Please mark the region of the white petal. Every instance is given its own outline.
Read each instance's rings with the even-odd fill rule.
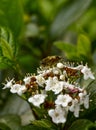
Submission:
[[[10,88],[12,87],[14,79],[13,79],[9,81],[8,80],[3,89]]]
[[[22,80],[26,83],[24,84],[29,84],[31,80],[31,76],[27,76],[29,77],[26,77]]]
[[[94,80],[95,78],[92,73],[90,69],[91,68],[89,68],[86,66],[85,65],[81,71],[84,75],[84,79],[87,80],[89,78],[90,78]]]
[[[57,63],[57,67],[61,69],[65,66],[61,63]]]
[[[41,103],[42,104],[43,103],[47,95],[42,94],[39,94],[35,95],[29,98],[28,101],[34,105],[35,106],[39,107]]]
[[[55,104],[58,105],[62,105],[63,107],[67,107],[69,102],[73,101],[72,100],[72,98],[67,94],[63,95],[58,95],[57,99],[55,100]]]
[[[78,103],[75,107],[74,111],[74,115],[75,117],[79,117],[80,105]]]
[[[43,86],[44,82],[45,84],[45,79],[41,76],[43,75],[40,75],[36,76],[36,82],[41,86]]]
[[[81,104],[79,104],[77,99],[74,99],[72,102],[72,104],[69,108],[70,111],[73,112],[74,112],[74,116],[77,117],[79,117],[80,105]]]
[[[23,85],[17,84],[15,84],[11,87],[10,92],[13,93],[18,93],[16,94],[21,95],[25,92],[26,92],[27,88]]]
[[[59,80],[59,82],[55,84],[52,88],[52,91],[56,94],[60,93],[63,89],[63,82],[60,82]]]
[[[84,106],[87,110],[89,107],[89,95],[86,95],[84,99]]]
[[[10,92],[15,93],[17,93],[19,90],[21,86],[20,84],[15,84],[11,87]]]
[[[53,117],[52,118],[52,121],[57,124],[60,123],[65,123],[66,121],[66,116],[64,116],[68,114],[65,114],[64,108],[63,110],[60,106],[58,106],[54,109],[52,109],[48,111],[49,116]]]
[[[62,80],[65,80],[65,75],[60,75],[60,79]]]
[[[46,79],[46,85],[45,89],[46,91],[50,91],[52,86],[53,86],[53,81],[51,77],[49,77],[47,81]]]

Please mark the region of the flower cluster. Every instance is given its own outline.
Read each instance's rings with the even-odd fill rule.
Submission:
[[[12,93],[16,93],[21,96],[25,96],[29,103],[36,107],[38,107],[42,109],[42,105],[47,112],[47,116],[51,117],[53,122],[57,124],[60,123],[65,123],[67,119],[68,111],[73,112],[73,113],[75,117],[79,117],[79,113],[82,105],[87,109],[89,108],[89,95],[83,86],[80,85],[81,80],[87,80],[88,78],[95,79],[95,78],[90,69],[87,65],[80,65],[68,64],[61,62],[57,62],[57,63],[50,66],[39,66],[41,67],[37,70],[37,74],[31,75],[26,76],[23,80],[24,81],[15,82],[14,79],[11,80],[6,83],[3,89],[10,88],[10,90]]]

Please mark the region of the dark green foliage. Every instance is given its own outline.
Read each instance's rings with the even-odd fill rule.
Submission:
[[[92,123],[91,121],[84,119],[79,119],[81,120],[77,120],[74,122],[73,123],[69,129],[70,130],[78,130],[76,129],[81,130],[92,130],[90,129],[95,130],[96,128],[96,127],[95,123]]]
[[[2,87],[2,82],[4,82],[6,77],[14,77],[18,80],[22,79],[22,75],[24,77],[26,73],[34,73],[39,65],[41,59],[47,56],[52,55],[58,55],[63,56],[66,60],[79,62],[83,61],[85,64],[87,61],[90,66],[96,66],[96,12],[95,14],[96,6],[96,2],[91,0],[72,0],[74,1],[66,0],[23,0],[0,0],[0,83],[1,81],[0,87]],[[33,121],[31,109],[30,109],[29,105],[24,102],[18,98],[9,94],[8,95],[8,91],[2,90],[0,93],[0,130],[42,130],[42,129],[58,130],[58,125],[53,125],[52,122],[46,119],[38,120]],[[86,87],[88,84],[87,90],[90,95],[90,108],[81,112],[80,117],[81,118],[77,120],[70,116],[69,122],[65,123],[64,130],[96,130],[96,123],[94,123],[96,120],[95,112],[96,114],[96,80],[91,83],[88,81]],[[40,118],[44,116],[42,111],[34,107],[34,111],[38,114]],[[96,69],[93,67],[93,73]],[[22,126],[21,122],[26,126]]]
[[[19,0],[14,1],[8,0],[1,0],[0,3],[0,26],[6,27],[10,29],[11,29],[14,34],[15,37],[18,37],[19,36],[22,29],[23,21],[23,9],[21,4],[23,3]]]
[[[61,52],[64,52],[66,57],[67,57],[68,60],[77,61],[79,62],[82,61],[84,62],[85,61],[89,63],[91,63],[89,62],[93,60],[92,59],[91,55],[92,57],[91,52],[91,43],[87,36],[85,35],[80,34],[78,37],[76,46],[75,44],[65,43],[62,41],[58,41],[54,42],[54,45],[59,49],[63,51]]]
[[[7,130],[7,127],[8,127],[8,130],[13,130],[14,129],[14,130],[18,130],[21,124],[21,122],[19,116],[16,115],[5,115],[0,117],[0,127],[5,129],[4,130]],[[4,126],[4,127],[1,126]],[[4,127],[5,127],[5,128]],[[3,129],[2,129],[3,130]]]
[[[69,5],[62,9],[55,19],[53,23],[52,24],[51,30],[51,34],[53,37],[57,37],[61,35],[69,26],[71,24],[79,18],[82,14],[88,7],[90,4],[92,0],[82,0],[78,1],[74,0],[76,1],[70,3]],[[86,5],[84,4],[85,2],[86,4]]]

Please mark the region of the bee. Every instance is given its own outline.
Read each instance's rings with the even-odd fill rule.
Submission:
[[[41,61],[40,65],[43,67],[51,67],[55,65],[63,59],[59,56],[49,56],[45,58]]]

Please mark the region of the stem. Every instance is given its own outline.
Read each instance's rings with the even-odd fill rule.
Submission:
[[[22,78],[23,76],[23,74],[20,68],[19,64],[16,63],[16,66],[13,67],[14,71],[15,69],[16,75],[17,80],[18,78]]]

